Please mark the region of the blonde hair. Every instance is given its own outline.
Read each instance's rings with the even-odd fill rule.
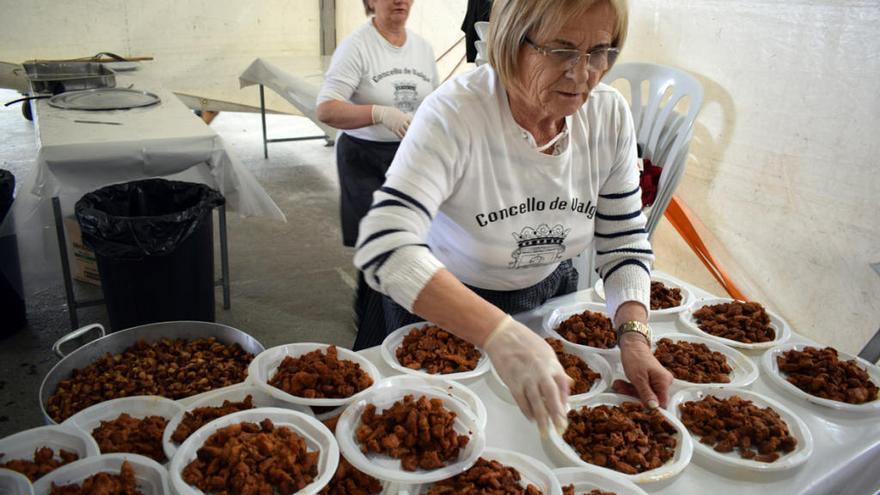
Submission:
[[[516,84],[515,79],[519,51],[526,37],[531,33],[537,38],[548,38],[558,32],[570,18],[578,16],[599,2],[607,1],[615,12],[616,20],[611,45],[622,50],[626,38],[628,22],[628,8],[625,0],[494,0],[490,18],[490,25],[487,37],[488,61],[498,74],[505,88],[511,88]]]

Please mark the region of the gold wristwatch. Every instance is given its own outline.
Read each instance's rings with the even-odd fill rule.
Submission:
[[[631,320],[623,323],[616,328],[616,336],[619,343],[621,338],[625,333],[633,332],[638,333],[645,337],[649,346],[652,344],[652,332],[650,327],[645,323],[639,321]]]

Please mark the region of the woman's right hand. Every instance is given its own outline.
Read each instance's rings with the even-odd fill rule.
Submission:
[[[526,417],[537,422],[542,435],[546,434],[547,420],[551,420],[557,429],[564,430],[567,426],[567,401],[572,380],[566,374],[551,347],[538,335],[521,323],[506,315],[487,338],[482,347],[487,352],[495,369],[512,394],[518,406]]]
[[[377,105],[373,105],[372,110],[372,114],[373,124],[381,124],[402,140],[407,131],[412,119],[410,115],[405,113],[394,107]]]

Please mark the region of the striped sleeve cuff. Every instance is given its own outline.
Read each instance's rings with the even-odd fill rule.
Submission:
[[[420,246],[404,246],[396,250],[382,267],[380,277],[383,291],[396,302],[409,311],[413,313],[413,305],[420,293],[437,271],[445,266],[425,248]]]
[[[622,266],[603,280],[605,290],[606,304],[609,316],[613,320],[619,306],[625,302],[632,301],[641,303],[650,315],[650,274],[645,270],[644,265],[631,264]]]

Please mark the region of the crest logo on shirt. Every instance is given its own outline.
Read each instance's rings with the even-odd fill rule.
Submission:
[[[552,227],[542,223],[536,227],[525,226],[519,233],[512,233],[518,247],[511,254],[513,261],[509,263],[509,267],[518,269],[550,264],[559,261],[566,248],[563,242],[572,229],[566,229],[561,223]]]
[[[414,113],[417,107],[418,97],[417,84],[414,82],[409,82],[406,81],[393,84],[395,89],[393,97],[395,106],[396,108],[405,113]]]

